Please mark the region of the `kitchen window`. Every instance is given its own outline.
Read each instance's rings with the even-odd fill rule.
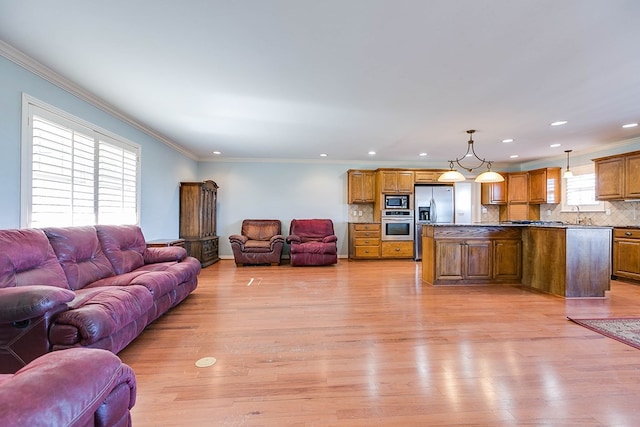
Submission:
[[[22,203],[21,222],[23,227],[75,226],[101,224],[137,224],[139,216],[139,180],[140,146],[28,96],[23,95],[22,187]]]
[[[595,199],[595,169],[593,164],[589,164],[572,168],[573,177],[567,178],[563,178],[563,187],[562,212],[576,212],[578,209],[582,212],[604,212],[605,208],[604,203]]]

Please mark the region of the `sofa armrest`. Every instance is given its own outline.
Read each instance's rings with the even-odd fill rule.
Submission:
[[[287,235],[286,241],[287,243],[292,244],[294,243],[297,244],[301,243],[301,239],[299,236],[295,235],[289,235],[288,237]]]
[[[7,323],[18,322],[43,316],[47,312],[55,310],[56,308],[73,300],[75,296],[74,292],[70,290],[51,286],[39,285],[33,285],[20,287],[4,288],[0,288],[0,323]]]
[[[65,350],[48,353],[36,359],[10,377],[6,375],[1,377],[2,391],[0,395],[0,424],[7,426],[15,425],[34,426],[130,425],[130,409],[134,406],[136,397],[136,385],[135,376],[132,369],[111,352],[101,349],[73,348]]]
[[[230,243],[237,243],[241,245],[244,245],[247,241],[248,239],[249,238],[243,235],[234,234],[234,235],[229,236],[229,239]]]
[[[325,236],[322,240],[323,243],[326,243],[337,242],[337,236],[333,235],[329,235],[331,236]]]
[[[284,236],[282,235],[275,235],[271,237],[270,240],[271,245],[272,245],[277,242],[284,242]]]
[[[187,257],[187,252],[185,248],[178,246],[169,246],[165,247],[152,247],[146,248],[143,255],[144,259],[144,264],[150,264],[164,262],[170,262],[172,261],[179,262],[183,260]]]

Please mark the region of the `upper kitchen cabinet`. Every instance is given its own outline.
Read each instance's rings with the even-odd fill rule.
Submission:
[[[552,168],[546,168],[534,170],[528,172],[529,190],[529,203],[534,204],[556,204],[560,203],[561,196],[560,185],[560,176],[561,168],[557,167]]]
[[[490,183],[481,183],[481,204],[486,205],[503,205],[507,203],[506,181]]]
[[[374,203],[375,197],[375,171],[371,170],[348,170],[348,203],[351,204]]]
[[[515,173],[509,173],[507,176],[507,199],[509,204],[516,203],[528,203],[528,183],[529,177],[528,172],[517,172]]]
[[[612,200],[635,199],[640,198],[640,151],[594,159],[596,180],[596,198],[599,200]]]
[[[444,171],[442,170],[416,170],[414,173],[415,183],[420,184],[426,183],[424,184],[438,183],[438,179]]]
[[[380,192],[384,194],[391,194],[395,193],[412,194],[414,187],[414,171],[384,170],[378,170],[380,181]]]

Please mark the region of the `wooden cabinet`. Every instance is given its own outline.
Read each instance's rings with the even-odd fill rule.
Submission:
[[[491,183],[481,183],[481,204],[486,205],[503,205],[507,203],[506,181]]]
[[[352,259],[377,259],[380,257],[381,245],[381,225],[378,223],[349,223],[349,257]]]
[[[202,182],[180,182],[180,219],[179,230],[180,238],[185,240],[185,247],[190,255],[199,259],[203,267],[213,264],[219,260],[218,238],[216,234],[216,221],[217,185],[214,181],[209,180]]]
[[[529,177],[528,172],[518,172],[516,173],[511,173],[507,174],[507,197],[508,203],[528,203],[528,181]]]
[[[380,184],[380,192],[384,194],[392,194],[396,193],[409,194],[413,194],[414,184],[414,171],[408,171],[384,170],[379,170]]]
[[[625,193],[624,191],[625,198],[640,198],[640,153],[625,155],[625,175],[624,173],[625,181]]]
[[[599,200],[613,200],[636,199],[640,199],[640,151],[637,151],[624,154],[593,159],[595,164],[596,186],[596,198]]]
[[[489,280],[491,278],[492,258],[491,241],[485,240],[472,240],[457,239],[453,240],[435,240],[435,254],[437,267],[435,271],[435,280],[440,282],[451,281],[457,283],[465,281]]]
[[[493,247],[493,277],[498,280],[503,281],[509,281],[515,283],[519,282],[522,276],[522,242],[519,236],[508,238],[499,238],[494,240]]]
[[[381,258],[413,258],[414,254],[414,241],[381,241]]]
[[[375,197],[375,171],[371,170],[348,170],[348,204],[363,203],[374,203]]]
[[[539,205],[529,203],[529,172],[516,172],[507,174],[506,180],[507,182],[507,205],[500,206],[500,213],[499,217],[500,221],[531,220],[537,220],[540,218]]]
[[[599,160],[595,160],[595,171],[596,181],[595,185],[596,199],[601,200],[612,200],[624,198],[624,157],[615,157]]]
[[[519,283],[521,279],[522,262],[521,247],[521,230],[515,227],[477,226],[423,226],[423,280],[434,285],[457,284]]]
[[[640,281],[640,228],[615,228],[613,232],[613,276],[620,280],[629,279],[635,281]]]
[[[427,170],[421,171],[423,170],[415,170],[414,173],[414,182],[420,184],[425,183],[429,184],[430,183],[437,183],[439,178],[444,171]]]
[[[528,174],[529,189],[528,194],[528,202],[532,204],[556,204],[560,203],[561,196],[560,183],[560,174],[561,170],[558,166],[554,168],[546,168],[529,171]]]

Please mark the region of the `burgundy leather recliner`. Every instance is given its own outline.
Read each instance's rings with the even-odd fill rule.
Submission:
[[[292,266],[314,266],[331,265],[337,263],[337,237],[334,233],[333,222],[329,219],[293,219],[290,225],[289,234],[286,239],[290,246],[290,262]]]
[[[277,220],[244,219],[242,223],[241,234],[230,235],[229,239],[233,252],[235,262],[237,266],[242,266],[246,264],[265,264],[278,265],[280,264],[284,243],[284,237],[281,233],[281,222]]]

